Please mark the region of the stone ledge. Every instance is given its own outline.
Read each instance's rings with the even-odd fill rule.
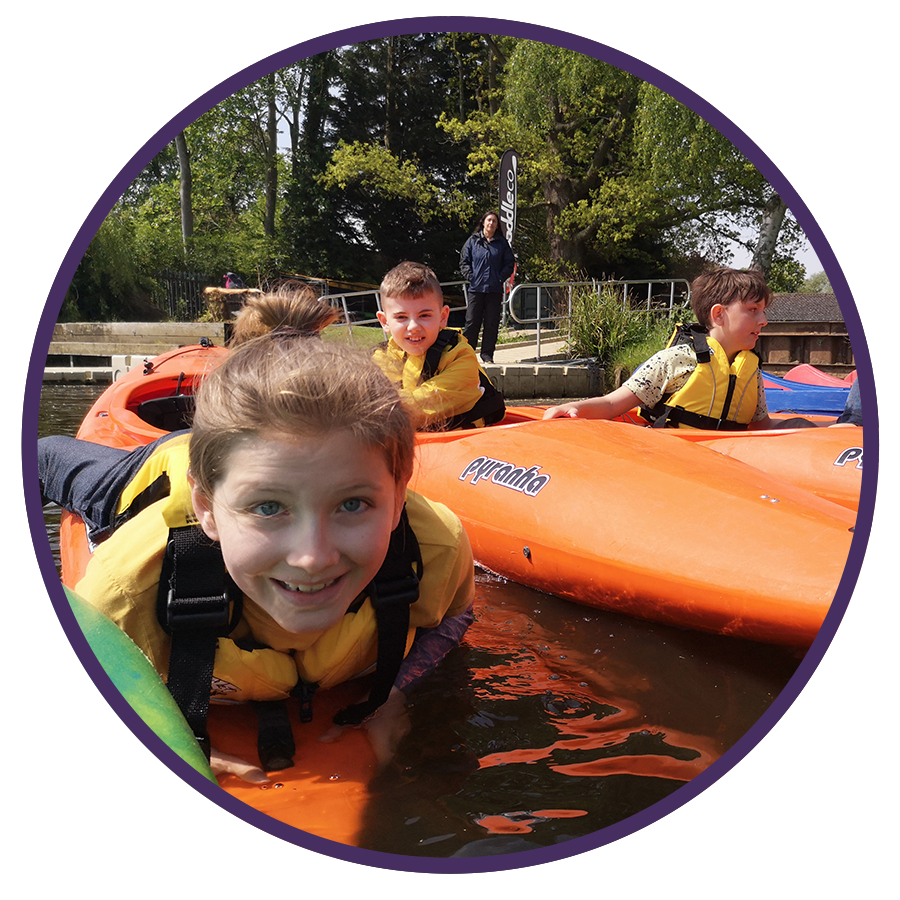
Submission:
[[[95,384],[108,384],[113,382],[113,367],[55,367],[43,369],[43,383],[82,384],[86,383]]]
[[[550,398],[558,399],[581,398],[599,393],[598,376],[595,371],[583,366],[546,366],[526,364],[517,365],[485,365],[484,369],[494,386],[510,400],[545,399]]]

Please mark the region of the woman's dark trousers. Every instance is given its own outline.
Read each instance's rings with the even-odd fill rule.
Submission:
[[[492,362],[498,336],[502,309],[502,293],[469,292],[466,313],[466,321],[463,334],[466,339],[473,349],[477,349],[479,333],[483,329],[480,356],[485,362]]]

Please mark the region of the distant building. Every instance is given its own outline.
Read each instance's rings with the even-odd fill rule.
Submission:
[[[834,293],[804,294],[790,293],[775,295],[767,311],[769,323],[762,333],[758,347],[763,359],[763,367],[773,374],[781,374],[796,365],[807,363],[841,378],[856,367],[843,315]]]

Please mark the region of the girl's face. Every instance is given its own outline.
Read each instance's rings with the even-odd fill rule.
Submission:
[[[320,632],[336,624],[378,571],[387,553],[391,530],[398,524],[404,500],[404,489],[395,482],[382,453],[342,431],[325,438],[289,440],[247,436],[231,451],[225,471],[210,500],[191,485],[194,508],[204,533],[220,542],[226,567],[238,587],[286,631],[296,634]]]
[[[499,223],[497,217],[492,214],[486,217],[483,224],[483,235],[489,240],[492,238],[497,229]]]

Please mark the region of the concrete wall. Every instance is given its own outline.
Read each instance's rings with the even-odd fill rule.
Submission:
[[[225,343],[225,325],[220,322],[202,323],[79,323],[59,324],[55,325],[48,351],[48,357],[86,356],[109,357],[116,355],[155,355],[184,346],[198,343],[202,337],[206,337],[219,346]]]

